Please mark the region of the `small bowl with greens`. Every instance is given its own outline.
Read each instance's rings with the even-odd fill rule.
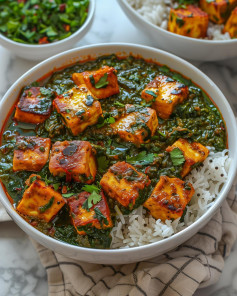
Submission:
[[[59,52],[69,49],[84,36],[89,29],[92,23],[95,7],[95,0],[70,0],[66,1],[62,0],[15,0],[11,1],[0,1],[0,44],[11,51],[16,55],[29,60],[41,60],[51,56]]]

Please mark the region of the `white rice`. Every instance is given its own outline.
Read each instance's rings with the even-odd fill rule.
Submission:
[[[144,245],[167,238],[180,231],[194,222],[206,212],[211,207],[218,195],[224,183],[226,182],[230,163],[230,159],[228,156],[228,150],[215,153],[210,148],[210,153],[208,157],[199,168],[194,169],[186,178],[185,181],[191,182],[195,190],[195,193],[186,209],[187,210],[182,223],[179,218],[173,221],[169,220],[162,222],[160,219],[156,220],[141,206],[128,215],[122,215],[118,207],[116,207],[117,216],[115,226],[111,232],[112,238],[111,248],[126,248]]]
[[[127,0],[128,3],[142,16],[149,22],[162,28],[163,29],[167,30],[169,16],[170,8],[171,7],[177,8],[177,3],[170,0]],[[207,37],[204,39],[217,40],[227,40],[231,39],[228,32],[222,34],[223,25],[214,24],[209,22],[207,33]]]

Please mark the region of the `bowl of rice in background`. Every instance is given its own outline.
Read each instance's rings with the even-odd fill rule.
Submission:
[[[191,182],[196,192],[187,208],[183,221],[179,219],[172,221],[167,220],[163,223],[151,217],[146,217],[142,206],[135,210],[127,216],[123,215],[118,211],[114,228],[112,232],[112,242],[111,249],[91,249],[68,244],[50,237],[37,230],[29,224],[15,211],[8,198],[1,184],[0,189],[0,200],[13,220],[30,236],[46,247],[71,258],[88,262],[107,264],[122,264],[140,261],[160,255],[176,247],[191,237],[207,223],[219,208],[226,197],[232,185],[237,169],[237,140],[236,136],[237,128],[233,112],[227,100],[219,89],[205,74],[189,63],[169,53],[154,48],[138,45],[118,43],[119,44],[103,44],[87,46],[67,51],[45,60],[30,70],[17,80],[3,97],[0,107],[0,128],[2,128],[6,117],[16,100],[22,87],[39,79],[53,70],[63,68],[87,58],[94,59],[102,55],[116,54],[122,57],[132,55],[167,66],[189,78],[203,89],[212,99],[220,111],[226,124],[226,128],[228,136],[228,148],[221,152],[216,152],[211,149],[208,157],[200,167],[195,169],[188,175],[186,180]]]
[[[223,25],[215,25],[209,22],[206,39],[200,39],[183,36],[168,31],[167,28],[170,8],[172,4],[172,0],[117,0],[121,8],[137,29],[144,33],[146,35],[150,37],[153,46],[167,51],[177,55],[185,59],[205,61],[210,61],[221,60],[237,56],[237,39],[231,39],[228,33],[222,33]]]

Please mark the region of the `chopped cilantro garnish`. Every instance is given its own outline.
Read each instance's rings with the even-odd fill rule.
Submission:
[[[185,159],[181,150],[177,147],[173,149],[170,153],[170,155],[173,165],[176,166],[182,165],[185,161]]]
[[[103,127],[104,125],[111,124],[115,122],[115,119],[113,117],[109,117],[105,119],[103,119],[103,122],[97,124],[96,127],[99,128]]]
[[[92,85],[93,86],[95,86],[95,81],[93,75],[90,75],[89,78]]]
[[[99,193],[101,189],[95,185],[93,184],[91,185],[85,185],[82,187],[82,191],[83,190],[87,192],[92,193],[94,191],[98,193],[98,191]]]
[[[100,89],[98,88],[102,88],[108,85],[110,83],[107,81],[108,75],[106,72],[95,85],[95,88]]]
[[[54,200],[54,197],[52,197],[47,204],[43,205],[44,206],[39,207],[39,211],[42,213],[49,209],[53,204]]]
[[[98,167],[98,171],[101,173],[105,172],[107,169],[109,165],[109,160],[105,157],[107,156],[101,156],[97,158]]]
[[[176,17],[178,18],[176,18],[176,23],[180,28],[184,25],[185,21],[181,18]]]
[[[80,116],[85,113],[85,110],[83,109],[80,110],[75,113],[76,116]]]
[[[132,164],[139,165],[146,165],[152,163],[154,160],[155,154],[151,153],[147,154],[146,151],[143,151],[138,154],[139,155],[133,156],[127,156],[126,159],[127,162]]]
[[[90,95],[88,95],[86,99],[86,104],[87,106],[91,106],[93,104],[94,100],[94,98]]]
[[[62,184],[60,183],[55,183],[53,184],[54,190],[58,190],[60,185]]]
[[[91,194],[84,203],[83,202],[82,208],[86,209],[88,212],[91,207],[92,209],[92,206],[97,204],[99,201],[100,203],[101,197],[102,196],[95,191],[94,190]]]
[[[187,183],[186,182],[184,186],[185,190],[191,190],[191,188],[189,184]]]
[[[95,207],[94,210],[95,214],[95,218],[97,218],[102,226],[103,222],[106,226],[107,225],[109,224],[107,219],[102,213],[98,207]]]
[[[66,193],[64,194],[61,195],[65,198],[68,198],[76,194],[74,193]]]
[[[125,105],[117,101],[114,103],[114,106],[119,107],[125,107]]]
[[[39,146],[39,150],[42,152],[45,152],[45,148],[42,146],[40,148]]]
[[[163,137],[166,138],[166,135],[160,131],[158,129],[158,133]]]
[[[30,178],[30,184],[31,184],[35,181],[37,180],[37,176],[34,176]]]
[[[157,96],[158,95],[154,92],[150,90],[147,90],[144,92],[154,97],[155,99]]]

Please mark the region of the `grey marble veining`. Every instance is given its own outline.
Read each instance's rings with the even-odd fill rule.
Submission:
[[[0,227],[0,296],[24,295],[37,296],[43,296],[47,295],[47,282],[46,273],[39,260],[38,256],[26,235],[12,222],[1,222]],[[90,31],[76,46],[80,46],[97,43],[116,42],[137,43],[152,46],[153,42],[135,28],[123,13],[115,0],[97,0],[95,19]],[[218,62],[203,63],[197,62],[191,62],[212,79],[216,83],[237,112],[237,58]],[[226,261],[224,270],[218,283],[210,287],[198,290],[194,296],[233,296],[237,295],[237,242]],[[11,85],[24,73],[37,63],[28,61],[14,56],[4,48],[0,47],[0,99]]]

